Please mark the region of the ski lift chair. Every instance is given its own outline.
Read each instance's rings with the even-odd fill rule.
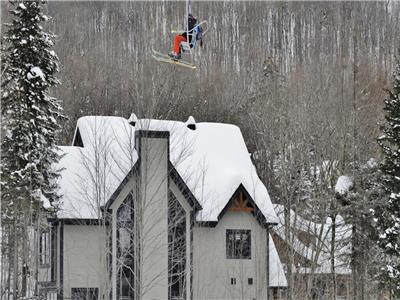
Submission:
[[[198,24],[191,30],[188,33],[187,31],[187,35],[191,41],[192,42],[181,42],[181,48],[182,52],[184,52],[188,51],[191,56],[192,54],[192,50],[190,49],[194,49],[196,47],[197,41],[197,37],[200,32],[199,31],[200,26],[203,25],[207,25],[207,21],[203,21]],[[203,35],[207,32],[208,28],[206,26],[206,30],[204,30],[200,33]]]

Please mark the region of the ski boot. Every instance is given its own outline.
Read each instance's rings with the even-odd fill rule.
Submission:
[[[176,54],[175,52],[171,52],[167,54],[169,55],[167,56],[171,57],[172,60],[177,61],[181,59],[181,55],[180,53]]]

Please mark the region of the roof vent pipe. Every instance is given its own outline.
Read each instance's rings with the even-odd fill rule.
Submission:
[[[192,117],[194,116],[189,116],[188,120],[186,121],[186,125],[189,129],[194,130],[196,129],[196,122],[194,118]]]
[[[130,125],[135,126],[137,122],[137,120],[138,120],[136,115],[133,113],[132,112],[128,120],[128,121]]]

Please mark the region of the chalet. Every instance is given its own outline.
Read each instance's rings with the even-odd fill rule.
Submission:
[[[57,215],[48,219],[48,226],[41,231],[39,279],[41,294],[46,299],[268,299],[276,289],[286,288],[287,282],[270,231],[279,221],[265,186],[258,177],[239,128],[233,125],[213,123],[196,123],[192,117],[186,122],[138,119],[132,114],[131,118],[89,116],[78,119],[72,145],[60,147],[63,157],[56,167],[62,171],[59,183],[62,197]]]

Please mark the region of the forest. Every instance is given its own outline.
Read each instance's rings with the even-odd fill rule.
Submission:
[[[325,2],[275,1],[192,1],[192,12],[200,20],[207,20],[210,29],[204,37],[204,45],[194,50],[195,70],[159,63],[152,58],[152,49],[166,54],[172,48],[173,30],[184,27],[185,1],[49,1],[44,7],[44,13],[50,17],[43,29],[55,34],[54,50],[59,59],[59,72],[55,73],[61,84],[49,87],[64,113],[56,140],[58,145],[70,145],[78,118],[89,115],[129,117],[132,112],[140,118],[149,118],[185,121],[191,115],[198,122],[234,123],[241,129],[258,174],[267,188],[273,203],[284,207],[284,223],[289,224],[292,213],[323,224],[328,217],[334,222],[338,215],[351,225],[352,250],[346,259],[351,269],[347,299],[386,299],[400,293],[400,283],[382,280],[380,275],[388,260],[377,242],[376,210],[386,198],[379,184],[382,180],[381,163],[384,154],[379,142],[385,122],[385,101],[393,88],[394,77],[400,46],[400,1],[339,1]],[[287,266],[286,275],[288,282],[285,299],[310,299],[313,292],[307,288],[310,278],[300,280],[295,267],[294,249],[287,249]],[[4,24],[11,22],[10,3],[1,2],[2,38],[7,30]],[[335,190],[339,178],[344,176],[352,179],[351,189],[344,194]],[[336,291],[335,262],[325,283],[326,289]],[[286,239],[293,238],[287,225],[284,229]],[[7,52],[2,50],[3,62]],[[398,256],[393,260],[400,266]],[[2,78],[5,72],[2,62]],[[395,277],[400,278],[400,269]]]

